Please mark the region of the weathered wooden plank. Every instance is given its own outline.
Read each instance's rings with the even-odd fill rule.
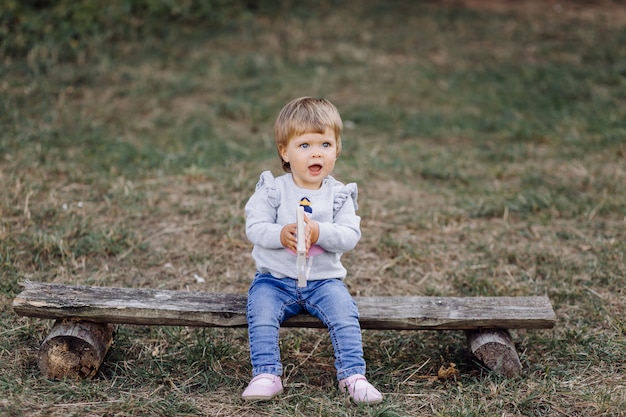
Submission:
[[[121,288],[82,286],[23,282],[24,290],[14,299],[13,308],[18,315],[54,319],[73,318],[105,323],[148,325],[172,325],[214,327],[246,327],[246,294],[192,292],[133,288]],[[556,318],[549,299],[543,296],[523,297],[429,297],[407,296],[403,297],[355,297],[360,313],[361,327],[366,329],[413,330],[465,330],[487,328],[513,329],[518,328],[550,328],[554,326]],[[323,327],[319,320],[307,315],[300,315],[284,323],[285,327]]]

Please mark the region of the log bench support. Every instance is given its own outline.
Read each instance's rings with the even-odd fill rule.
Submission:
[[[113,341],[114,325],[81,320],[63,319],[56,321],[51,330],[39,349],[37,360],[39,368],[46,377],[53,379],[73,378],[78,379],[90,379],[95,376],[107,353]]]
[[[522,366],[518,355],[508,330],[496,329],[483,329],[477,330],[466,331],[466,333],[472,353],[488,368],[498,374],[503,376],[512,377],[520,374],[522,370]]]
[[[52,379],[73,378],[77,379],[94,378],[113,341],[114,324],[215,327],[246,327],[246,294],[190,292],[165,290],[79,286],[26,282],[22,283],[23,291],[13,300],[13,308],[18,315],[57,320],[38,351],[38,364],[43,374]],[[407,297],[355,297],[359,310],[361,328],[366,329],[389,330],[465,330],[472,353],[492,371],[507,377],[514,377],[521,373],[522,367],[508,329],[545,329],[554,327],[556,317],[549,299],[544,296],[520,297]],[[309,315],[299,315],[284,323],[282,327],[300,327],[321,328],[324,324]]]

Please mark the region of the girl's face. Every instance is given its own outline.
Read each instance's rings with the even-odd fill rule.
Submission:
[[[334,133],[331,129],[327,129],[323,134],[317,133],[306,133],[292,138],[286,146],[280,150],[281,158],[290,164],[292,174],[295,184],[301,188],[310,189],[320,189],[323,179],[333,171],[337,157],[337,142]]]

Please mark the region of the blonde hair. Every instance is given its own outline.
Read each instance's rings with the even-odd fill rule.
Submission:
[[[281,151],[286,147],[291,139],[306,133],[318,133],[322,134],[328,129],[334,132],[337,143],[337,157],[341,151],[341,137],[343,126],[341,118],[337,109],[331,102],[323,98],[302,97],[293,100],[286,104],[278,115],[274,127],[275,139],[277,148],[282,165],[283,170],[287,172],[291,172],[291,168],[289,163],[284,161],[281,155]]]

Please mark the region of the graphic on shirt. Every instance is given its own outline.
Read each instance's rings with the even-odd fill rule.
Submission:
[[[311,206],[311,200],[307,197],[302,197],[299,203],[299,205],[303,207],[306,214],[310,215],[314,212]],[[325,252],[319,245],[313,245],[309,248],[308,255],[309,257],[316,256],[321,254]]]
[[[307,213],[312,214],[313,211],[311,206],[311,202],[309,198],[307,197],[302,197],[300,201],[300,206],[304,207],[304,211]]]

